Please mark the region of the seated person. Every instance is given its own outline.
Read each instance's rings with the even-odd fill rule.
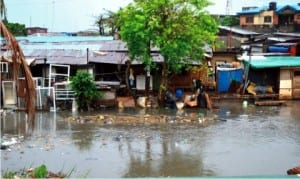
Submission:
[[[196,91],[195,95],[192,96],[192,99],[188,100],[185,101],[186,104],[191,107],[197,106],[201,108],[206,108],[210,110],[212,109],[212,103],[208,95],[205,91],[205,88],[201,81],[202,80],[196,80]]]
[[[174,108],[176,108],[176,103],[177,99],[176,96],[173,95],[170,91],[166,91],[165,102],[166,107],[169,107],[173,109]]]

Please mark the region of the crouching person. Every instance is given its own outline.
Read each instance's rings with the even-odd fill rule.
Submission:
[[[185,101],[186,105],[192,107],[197,106],[201,108],[206,108],[210,110],[212,109],[212,103],[208,94],[206,93],[205,88],[201,81],[202,80],[196,80],[196,92],[193,98],[189,101]]]

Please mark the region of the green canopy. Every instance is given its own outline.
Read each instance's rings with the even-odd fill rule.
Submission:
[[[245,65],[249,65],[249,60],[250,62],[251,68],[256,69],[272,68],[291,67],[300,67],[300,57],[290,56],[266,56],[251,56],[251,60],[250,57],[244,57],[244,61]]]

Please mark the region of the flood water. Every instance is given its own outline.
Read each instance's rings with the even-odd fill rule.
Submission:
[[[187,123],[183,124],[173,123],[152,124],[144,123],[134,124],[130,123],[124,124],[102,124],[94,122],[83,123],[79,122],[72,122],[64,120],[68,116],[77,115],[70,112],[55,112],[37,113],[35,123],[30,125],[23,112],[7,112],[1,120],[1,140],[17,139],[17,144],[11,145],[9,149],[1,150],[1,170],[2,174],[7,171],[16,171],[26,168],[35,167],[45,164],[48,170],[55,172],[61,171],[65,173],[71,172],[71,177],[155,177],[230,176],[285,176],[287,170],[300,165],[300,101],[288,101],[287,106],[255,106],[250,103],[244,108],[241,101],[222,101],[217,104],[221,107],[207,114],[214,116],[217,120],[208,120],[201,124],[197,123]],[[146,111],[141,109],[129,109],[121,112],[130,115],[156,114],[163,113],[171,116],[182,115],[188,115],[192,113],[198,113],[200,109],[186,109],[179,113],[175,110],[160,110],[154,109]],[[112,109],[101,109],[94,114],[109,113],[113,114],[119,111]]]

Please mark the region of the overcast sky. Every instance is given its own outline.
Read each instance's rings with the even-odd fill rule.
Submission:
[[[27,28],[35,26],[48,28],[48,31],[55,32],[74,32],[83,30],[96,29],[94,25],[95,17],[101,14],[104,9],[115,11],[133,1],[131,0],[4,0],[7,8],[7,17],[10,22],[17,22],[25,24]],[[262,6],[267,5],[271,0],[231,0],[230,6],[230,13],[235,14],[242,9],[243,6]],[[225,14],[226,10],[226,4],[227,0],[211,0],[215,5],[208,7],[209,12],[212,14]],[[280,5],[293,4],[297,4],[300,0],[273,0]]]

